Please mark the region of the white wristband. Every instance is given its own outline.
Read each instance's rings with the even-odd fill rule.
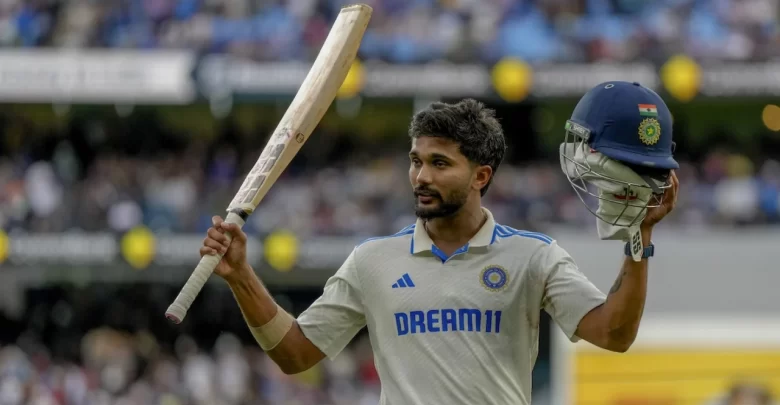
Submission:
[[[249,327],[252,334],[260,346],[265,351],[269,351],[276,347],[283,339],[291,328],[295,319],[277,304],[277,312],[273,318],[267,323],[258,327]]]

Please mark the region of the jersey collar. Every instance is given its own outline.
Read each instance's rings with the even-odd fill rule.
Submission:
[[[486,214],[487,219],[480,229],[467,244],[455,253],[461,253],[466,251],[471,247],[485,247],[491,245],[495,240],[495,231],[496,223],[492,213],[486,208],[482,207],[482,211]],[[426,230],[422,219],[418,218],[415,227],[411,243],[410,250],[412,254],[417,254],[423,252],[432,252],[434,247],[433,242]]]

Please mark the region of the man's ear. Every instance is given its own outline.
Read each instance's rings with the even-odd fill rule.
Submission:
[[[493,174],[493,171],[491,167],[487,165],[478,165],[475,167],[474,178],[475,178],[474,185],[475,189],[480,190],[484,188],[489,182]]]

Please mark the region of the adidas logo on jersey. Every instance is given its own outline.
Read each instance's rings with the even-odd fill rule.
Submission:
[[[397,280],[397,282],[392,285],[392,288],[408,288],[415,287],[415,285],[408,273],[405,273],[402,277]]]

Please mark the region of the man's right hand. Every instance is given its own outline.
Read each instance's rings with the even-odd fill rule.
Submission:
[[[248,326],[252,328],[264,325],[271,321],[280,309],[247,262],[246,246],[247,236],[237,225],[225,223],[223,218],[215,215],[212,219],[213,226],[209,228],[200,251],[201,256],[223,253],[222,257],[214,272],[227,282],[237,301]],[[267,352],[286,374],[295,374],[307,370],[325,358],[325,354],[304,335],[297,323],[293,323],[293,327],[275,348]],[[232,239],[228,245],[226,231],[232,235]]]
[[[201,257],[208,255],[214,255],[218,252],[224,255],[215,269],[214,273],[229,282],[231,278],[238,276],[247,271],[251,271],[247,262],[246,246],[247,238],[246,234],[235,224],[227,223],[219,216],[214,216],[212,219],[213,226],[208,229],[206,237],[200,250]],[[232,240],[228,242],[225,232],[229,232],[232,236]]]

